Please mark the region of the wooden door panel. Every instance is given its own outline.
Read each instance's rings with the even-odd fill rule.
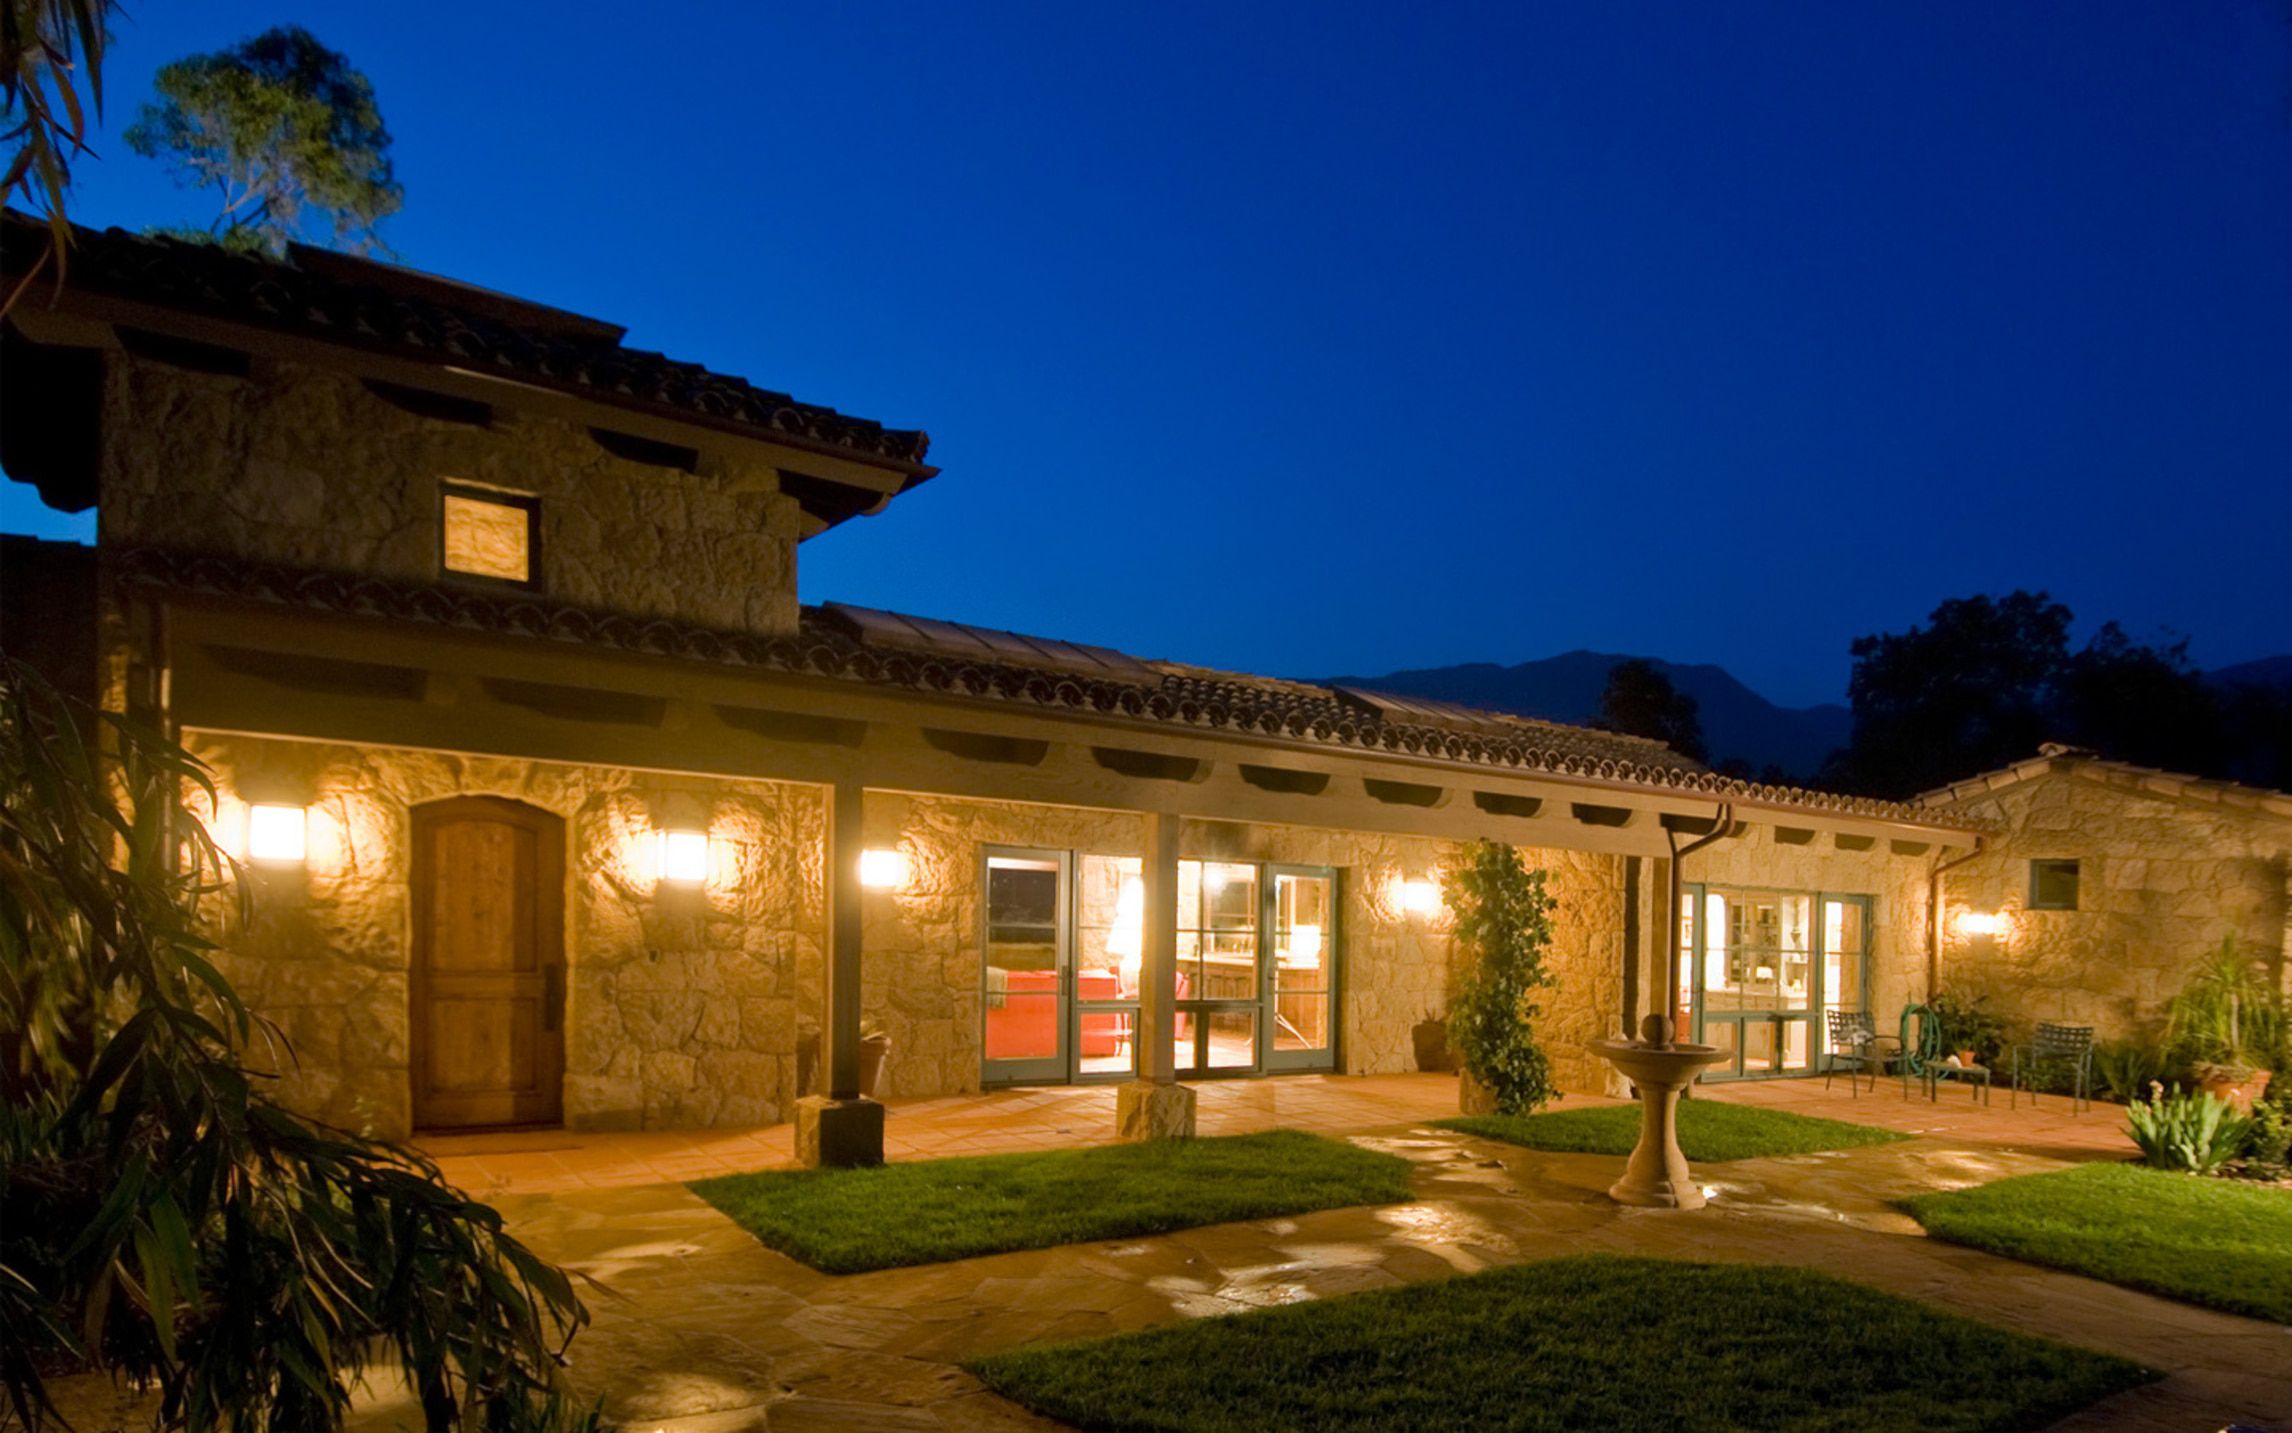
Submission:
[[[561,1117],[562,1057],[561,999],[563,830],[558,818],[537,809],[495,798],[460,798],[415,811],[414,1121],[421,1129],[554,1121]]]

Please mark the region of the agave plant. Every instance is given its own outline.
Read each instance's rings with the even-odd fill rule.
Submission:
[[[2143,1153],[2144,1162],[2152,1167],[2208,1175],[2242,1152],[2253,1127],[2253,1120],[2235,1115],[2231,1105],[2207,1093],[2167,1092],[2160,1083],[2151,1085],[2151,1098],[2128,1105],[2131,1134]]]
[[[15,1418],[35,1430],[56,1416],[47,1380],[60,1371],[91,1369],[154,1391],[160,1425],[195,1430],[337,1429],[349,1408],[349,1386],[370,1363],[397,1362],[432,1429],[533,1427],[563,1413],[553,1372],[586,1314],[567,1276],[505,1233],[495,1210],[459,1195],[420,1154],[319,1125],[282,1109],[239,1056],[266,1032],[213,962],[208,916],[241,890],[234,866],[184,804],[187,792],[212,792],[206,771],[177,745],[129,719],[72,705],[0,656],[0,1372]]]

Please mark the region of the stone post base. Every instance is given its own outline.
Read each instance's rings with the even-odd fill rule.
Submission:
[[[1166,1085],[1147,1080],[1126,1082],[1118,1089],[1117,1138],[1125,1143],[1167,1138],[1191,1138],[1196,1132],[1196,1095],[1192,1089],[1176,1084]]]
[[[841,1100],[815,1095],[797,1100],[795,1119],[795,1158],[804,1167],[857,1167],[883,1164],[884,1106],[867,1098]]]

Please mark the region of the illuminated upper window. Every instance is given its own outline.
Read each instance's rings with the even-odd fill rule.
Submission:
[[[446,573],[526,586],[537,586],[537,553],[538,501],[532,497],[450,484],[442,487],[442,564]]]

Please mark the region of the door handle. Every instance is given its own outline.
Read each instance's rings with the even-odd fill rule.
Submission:
[[[564,969],[562,965],[552,964],[544,969],[544,986],[542,1000],[542,1029],[544,1033],[556,1033],[561,1029],[565,994]]]

